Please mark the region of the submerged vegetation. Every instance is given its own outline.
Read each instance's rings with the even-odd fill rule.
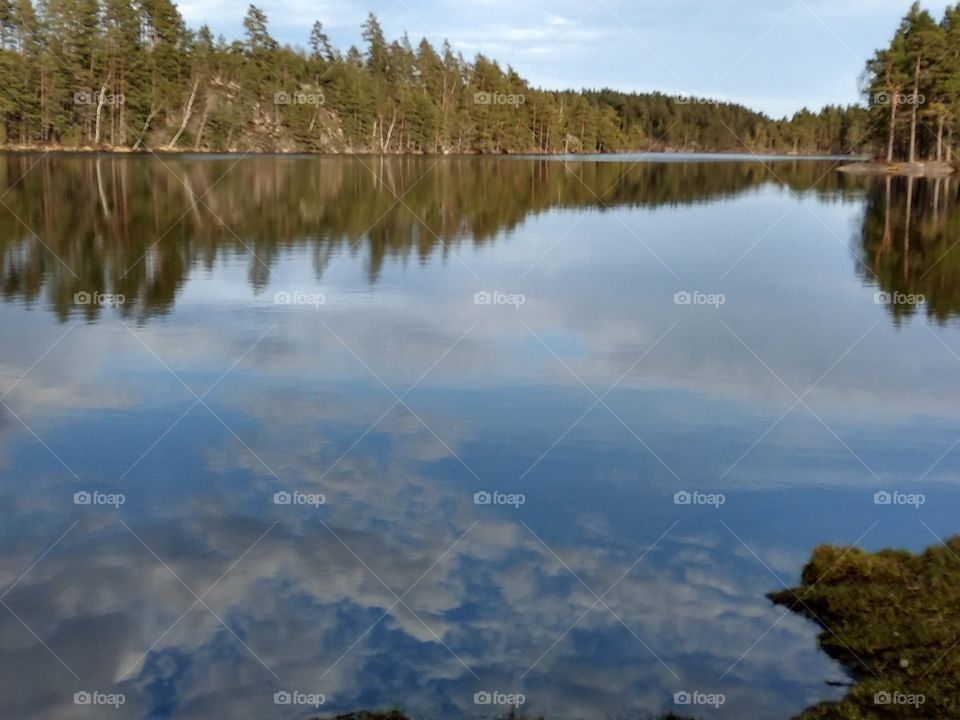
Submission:
[[[960,718],[960,622],[956,613],[960,603],[960,537],[956,537],[916,555],[903,550],[883,550],[872,554],[852,547],[818,546],[803,571],[800,587],[771,594],[771,600],[820,624],[823,629],[818,638],[821,648],[845,667],[854,681],[847,695],[838,702],[824,702],[805,711],[797,720],[878,720],[890,718],[944,720]]]
[[[362,26],[362,47],[333,48],[320,20],[309,31],[309,48],[282,46],[270,33],[267,16],[254,5],[247,9],[242,39],[215,38],[207,26],[189,30],[175,4],[165,0],[0,0],[0,143],[10,147],[100,148],[133,150],[278,151],[402,153],[545,153],[680,149],[705,151],[847,153],[865,150],[868,115],[862,107],[827,107],[818,113],[802,110],[791,119],[775,120],[737,104],[716,99],[616,92],[612,90],[554,91],[534,88],[516,71],[480,54],[468,61],[445,41],[439,51],[424,38],[415,44],[405,35],[389,41],[373,13]]]

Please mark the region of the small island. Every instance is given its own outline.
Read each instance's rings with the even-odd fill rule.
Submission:
[[[960,108],[960,6],[948,7],[939,23],[915,1],[886,48],[879,49],[867,63],[865,71],[865,92],[872,133],[882,149],[873,162],[858,162],[839,168],[843,172],[861,175],[889,175],[941,177],[952,174],[955,168],[955,144],[960,128],[958,112]]]
[[[873,175],[919,177],[944,177],[952,174],[956,168],[953,164],[941,161],[899,162],[863,161],[848,164],[840,167],[839,171],[854,175]]]

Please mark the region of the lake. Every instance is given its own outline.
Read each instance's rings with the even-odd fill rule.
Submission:
[[[583,159],[29,155],[0,156],[0,503],[0,688],[6,716],[20,718],[298,718],[397,707],[413,718],[496,717],[511,709],[552,719],[642,717],[672,711],[693,717],[787,718],[820,701],[842,697],[847,674],[816,648],[817,626],[770,603],[765,594],[794,583],[818,543],[920,549],[956,532],[960,449],[960,193],[950,181],[853,178],[837,173],[838,159],[649,158]]]

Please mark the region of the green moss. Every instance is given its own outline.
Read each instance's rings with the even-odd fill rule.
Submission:
[[[770,594],[771,600],[820,624],[819,645],[825,652],[842,663],[854,681],[848,695],[838,702],[822,703],[803,712],[797,720],[919,718],[932,720],[960,718],[960,536],[918,554],[892,549],[870,554],[858,549],[829,546],[818,546],[804,569],[800,587]],[[891,703],[878,702],[883,693],[896,699]]]

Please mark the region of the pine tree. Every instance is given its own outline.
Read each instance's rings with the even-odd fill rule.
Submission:
[[[917,131],[920,105],[925,101],[921,91],[930,87],[930,83],[933,78],[934,63],[943,53],[943,36],[942,29],[927,11],[923,10],[918,2],[914,2],[904,22],[905,59],[912,69],[911,120],[910,125],[909,158],[908,162],[916,162]]]
[[[425,38],[414,48],[405,34],[390,41],[372,12],[360,29],[363,45],[340,54],[318,20],[309,34],[309,51],[281,45],[270,35],[267,16],[254,4],[245,12],[242,40],[214,39],[208,27],[190,32],[172,0],[35,0],[0,0],[0,142],[79,146],[100,145],[131,148],[333,150],[430,153],[597,152],[673,147],[719,150],[742,149],[741,137],[757,150],[856,151],[868,146],[856,136],[866,124],[860,108],[830,108],[779,121],[730,103],[685,103],[659,93],[631,94],[609,90],[549,91],[534,89],[511,68],[479,54],[468,62],[445,41],[438,53]],[[925,114],[913,116],[914,141],[905,140],[898,106],[870,102],[871,113],[887,112],[891,157],[895,146],[930,152],[945,145],[949,155],[960,116],[960,89],[956,75],[936,62],[938,31],[944,38],[958,34],[956,21],[930,27],[929,16],[916,9],[897,34],[893,48],[878,53],[868,72],[873,92],[914,89],[932,98]],[[916,129],[926,119],[937,125],[937,144]],[[956,67],[958,58],[949,54],[949,67]]]

